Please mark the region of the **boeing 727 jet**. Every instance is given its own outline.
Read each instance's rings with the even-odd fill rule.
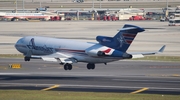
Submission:
[[[159,51],[151,52],[143,52],[131,53],[127,53],[127,51],[130,45],[131,44],[138,33],[138,32],[142,32],[145,30],[144,29],[138,26],[133,25],[125,24],[123,28],[113,37],[102,36],[98,36],[96,37],[97,43],[86,42],[82,42],[68,39],[64,39],[54,38],[35,36],[27,36],[20,39],[19,39],[15,45],[15,47],[19,52],[23,53],[25,62],[26,61],[30,61],[30,59],[42,59],[45,61],[50,61],[57,62],[64,65],[64,69],[67,70],[71,70],[72,68],[72,64],[75,63],[79,62],[83,62],[87,63],[87,69],[95,69],[95,64],[99,63],[103,63],[106,64],[110,62],[116,61],[124,59],[139,58],[144,57],[144,55],[151,55],[163,52],[165,47],[165,44]]]

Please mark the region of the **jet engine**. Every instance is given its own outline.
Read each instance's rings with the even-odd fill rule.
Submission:
[[[102,36],[97,36],[96,39],[99,43],[104,44],[105,43],[109,43],[113,41],[113,38],[112,37]]]
[[[131,59],[133,56],[131,54],[125,53],[122,55],[123,59]]]
[[[91,50],[89,51],[84,51],[90,56],[106,56],[105,53],[106,52],[95,50]]]
[[[132,57],[132,55],[125,52],[117,51],[119,50],[114,50],[114,51],[111,55],[111,57],[119,57],[123,59],[131,59]]]

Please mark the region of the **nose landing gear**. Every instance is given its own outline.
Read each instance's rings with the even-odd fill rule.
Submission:
[[[24,61],[30,61],[30,57],[24,57]]]

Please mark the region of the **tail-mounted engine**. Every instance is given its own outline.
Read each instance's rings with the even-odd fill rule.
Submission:
[[[105,52],[97,50],[92,50],[88,51],[89,50],[85,51],[89,56],[106,56]]]

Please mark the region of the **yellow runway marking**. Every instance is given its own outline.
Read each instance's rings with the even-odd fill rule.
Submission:
[[[52,86],[48,88],[42,89],[42,91],[46,91],[52,89],[59,87],[61,85],[55,85],[53,86]]]
[[[143,88],[136,91],[130,93],[132,94],[135,94],[149,89],[150,88]]]
[[[162,74],[153,74],[155,75],[151,74],[146,76],[160,77],[180,77],[180,74],[166,74],[168,75]]]
[[[176,77],[180,77],[180,75],[178,74],[174,74],[171,76]]]

